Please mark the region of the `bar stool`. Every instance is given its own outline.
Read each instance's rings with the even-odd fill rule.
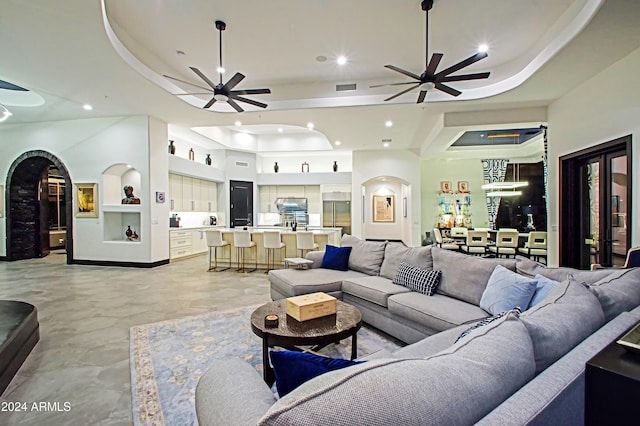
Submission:
[[[234,233],[234,245],[236,249],[236,256],[238,264],[237,271],[245,272],[245,265],[246,255],[245,250],[252,248],[254,249],[255,259],[255,267],[247,272],[254,272],[257,268],[257,248],[256,243],[251,240],[251,236],[249,231],[245,230],[235,230]]]
[[[459,246],[451,238],[447,238],[443,237],[441,232],[439,228],[433,228],[434,236],[435,237],[437,246],[443,249],[452,250],[459,250]]]
[[[496,254],[498,258],[502,255],[508,258],[510,255],[515,257],[518,244],[518,239],[519,235],[517,230],[510,230],[500,229],[497,233],[496,240],[496,244],[493,246],[489,246],[489,251]]]
[[[528,236],[528,240],[523,248],[518,248],[519,252],[524,254],[531,259],[535,261],[540,261],[543,257],[546,265],[547,251],[547,232],[543,231],[531,231]]]
[[[266,253],[266,257],[267,269],[264,273],[268,273],[270,269],[275,269],[275,250],[279,248],[282,260],[282,249],[287,246],[281,241],[281,236],[279,231],[263,231],[263,245],[265,249]]]
[[[222,233],[220,230],[205,230],[206,239],[209,250],[209,267],[208,271],[212,271],[217,272],[226,270],[230,268],[231,264],[231,249],[230,245],[228,241],[223,240]],[[229,248],[229,257],[224,257],[221,259],[228,259],[229,265],[228,267],[218,270],[217,269],[218,262],[217,249],[219,248],[223,249],[228,246]],[[211,268],[212,256],[212,247],[213,251],[214,266]]]
[[[483,231],[474,230],[472,231],[468,231],[467,236],[466,244],[461,246],[461,250],[467,254],[478,255],[482,255],[486,254],[487,245],[488,239],[488,232],[483,230]]]
[[[304,257],[307,252],[313,250],[318,250],[318,244],[314,242],[313,231],[297,231],[296,234],[296,245],[297,249],[300,253],[300,257]]]

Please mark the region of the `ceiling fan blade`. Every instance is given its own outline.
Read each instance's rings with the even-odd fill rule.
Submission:
[[[433,76],[444,54],[440,53],[434,53],[431,58],[426,70],[426,75],[429,76]]]
[[[212,97],[210,101],[206,103],[203,107],[203,109],[207,109],[211,107],[216,101],[216,99]]]
[[[443,82],[460,81],[489,78],[490,72],[483,72],[481,73],[477,73],[460,75],[452,76],[447,76],[440,79],[437,81]]]
[[[233,96],[233,99],[237,101],[243,102],[262,108],[266,108],[267,104],[250,99],[238,96]]]
[[[487,57],[489,55],[485,52],[479,52],[474,55],[440,72],[435,75],[436,79],[440,79],[443,77],[455,72],[472,64],[478,61]]]
[[[266,88],[267,89],[253,89],[237,90],[229,92],[232,94],[243,95],[269,94],[271,93],[270,89]]]
[[[193,67],[188,67],[195,73],[203,80],[213,89],[215,89],[216,85],[215,83],[214,83],[199,70],[197,68]]]
[[[443,84],[439,82],[435,82],[435,87],[440,90],[453,96],[459,96],[462,92],[459,91],[449,86]]]
[[[230,91],[232,89],[241,81],[246,77],[241,73],[237,72],[231,79],[224,84],[225,88]]]
[[[173,94],[176,96],[187,96],[204,95],[209,95],[213,92],[207,92],[203,93],[191,93]]]
[[[390,86],[404,85],[411,84],[416,84],[416,82],[403,82],[401,83],[394,83],[375,85],[369,86],[369,88],[374,88]]]
[[[229,98],[227,101],[227,103],[231,106],[238,112],[242,112],[244,111],[233,99]]]
[[[417,80],[420,80],[420,76],[417,75],[409,71],[404,70],[400,68],[396,67],[392,65],[385,65],[384,67],[395,71],[400,73]]]
[[[421,91],[418,98],[417,103],[423,103],[425,98],[427,94],[427,91],[425,90],[421,90]]]
[[[388,98],[384,99],[384,101],[388,101],[396,98],[418,87],[422,83],[417,83],[413,86],[394,95]]]
[[[205,90],[210,91],[208,92],[213,93],[213,90],[210,90],[210,89],[193,83],[183,80],[173,77],[166,75],[162,75],[166,78],[180,82],[186,84]]]

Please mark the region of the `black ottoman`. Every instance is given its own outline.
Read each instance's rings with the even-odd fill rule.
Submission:
[[[28,303],[17,301],[0,301],[0,395],[4,392],[16,373],[39,339],[39,325],[36,307]]]

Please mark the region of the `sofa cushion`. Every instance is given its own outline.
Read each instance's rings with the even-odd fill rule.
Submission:
[[[516,256],[516,271],[520,274],[532,277],[539,274],[555,281],[561,282],[573,277],[576,281],[588,284],[592,284],[601,279],[606,277],[611,273],[610,270],[602,270],[588,271],[565,267],[550,267],[521,256]]]
[[[388,279],[377,276],[365,276],[363,277],[358,277],[345,279],[342,284],[342,291],[352,295],[384,307],[388,306],[387,301],[391,295],[410,292],[406,287],[394,284]]]
[[[275,403],[260,421],[259,425],[327,425],[350,424],[385,425],[455,425],[472,424],[488,413],[533,377],[535,367],[531,342],[524,326],[515,319],[510,318],[478,335],[426,359],[406,359],[376,360],[324,374],[309,381]]]
[[[390,279],[394,279],[401,262],[403,262],[426,269],[432,269],[433,261],[431,254],[431,250],[432,246],[416,247],[406,247],[395,244],[387,244],[385,248],[384,258],[380,270],[380,276]]]
[[[326,293],[340,291],[342,287],[342,279],[368,276],[360,272],[352,271],[339,271],[322,268],[315,268],[306,270],[288,269],[273,270],[269,271],[269,280],[271,284],[271,288],[288,297],[317,292],[324,292]]]
[[[424,358],[435,354],[452,346],[456,341],[460,334],[469,328],[470,324],[462,324],[462,325],[440,332],[434,334],[416,342],[403,347],[390,354],[389,358]]]
[[[483,327],[487,327],[497,321],[501,320],[506,316],[510,315],[514,315],[518,318],[521,313],[520,309],[516,307],[510,310],[503,311],[493,316],[484,319],[476,323],[470,327],[462,331],[454,343],[458,343],[459,341],[476,332],[476,330]]]
[[[552,291],[559,283],[559,282],[543,276],[544,275],[537,274],[534,278],[537,282],[536,286],[536,290],[530,303],[529,307],[535,306],[541,302],[549,296]]]
[[[403,286],[417,292],[431,296],[435,290],[440,280],[441,272],[436,270],[428,270],[403,262],[402,262],[392,282],[395,284]]]
[[[344,271],[348,271],[348,262],[351,250],[351,247],[337,247],[330,245],[326,245],[325,251],[322,262],[321,267],[323,268]]]
[[[553,363],[600,327],[604,322],[604,314],[597,298],[582,284],[570,278],[556,286],[544,301],[523,313],[520,318],[527,328],[533,342],[536,364],[536,373],[541,372]]]
[[[512,259],[486,259],[459,253],[436,247],[432,247],[433,269],[442,271],[441,280],[436,292],[462,300],[478,306],[483,293],[490,276],[497,265],[501,265],[510,270],[515,271],[516,265],[516,261]]]
[[[501,265],[497,265],[490,277],[485,290],[482,295],[480,302],[480,307],[494,315],[517,308],[525,311],[529,305],[533,295],[536,290],[537,281],[518,274],[505,268]]]
[[[640,304],[640,268],[632,268],[628,269],[617,269],[609,270],[610,274],[596,282],[588,287],[596,296],[600,302],[605,315],[605,321],[609,321],[622,312],[626,311],[630,311]]]
[[[460,300],[437,294],[437,293],[432,296],[428,296],[414,292],[393,295],[388,298],[388,306],[389,312],[393,314],[423,325],[431,329],[439,331],[443,331],[467,322],[479,320],[488,316],[486,312],[477,306]]]
[[[274,372],[278,394],[280,398],[289,393],[306,381],[325,373],[361,363],[362,361],[349,360],[338,358],[331,358],[317,355],[310,353],[287,350],[277,351],[274,350],[269,353]]]
[[[341,240],[340,246],[345,246],[352,247],[351,253],[349,259],[349,269],[371,275],[379,275],[382,262],[384,257],[386,242],[363,241],[356,237],[351,235],[344,235]]]

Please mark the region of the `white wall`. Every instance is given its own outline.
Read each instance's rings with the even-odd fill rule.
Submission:
[[[418,156],[408,151],[396,150],[387,150],[383,151],[353,151],[352,194],[352,232],[355,236],[363,237],[363,226],[367,221],[366,212],[371,213],[363,203],[362,187],[368,182],[377,178],[392,177],[410,186],[410,196],[408,196],[408,214],[405,220],[408,228],[404,231],[399,230],[400,234],[389,238],[400,239],[405,235],[404,243],[410,246],[420,245],[421,226],[420,221],[420,197],[421,193],[420,166],[420,161]],[[401,201],[396,200],[397,205],[402,209]],[[365,203],[371,203],[370,197],[365,199]],[[363,223],[363,208],[365,214]],[[400,188],[398,193],[402,194]]]
[[[274,162],[277,162],[279,167],[279,173],[301,173],[302,163],[307,162],[309,165],[309,173],[332,173],[334,160],[338,163],[338,172],[348,172],[352,171],[352,154],[349,152],[339,152],[326,154],[310,153],[302,153],[297,152],[291,153],[261,154],[257,156],[258,173],[274,173]]]
[[[633,171],[633,185],[635,189],[632,201],[633,218],[630,220],[632,228],[631,241],[634,246],[640,244],[640,208],[638,194],[640,186],[640,161],[638,156],[640,133],[640,85],[637,78],[640,73],[640,48],[576,88],[552,104],[548,109],[549,183],[549,257],[549,263],[556,265],[559,258],[558,247],[559,201],[558,171],[559,157],[571,153],[630,134],[632,135]],[[562,224],[567,227],[572,224]]]
[[[441,159],[431,160],[421,160],[421,169],[422,195],[421,199],[422,203],[421,207],[422,231],[423,237],[425,231],[431,232],[437,222],[439,212],[438,199],[441,181],[451,181],[455,191],[458,181],[468,181],[471,194],[471,204],[470,208],[472,225],[476,227],[488,227],[488,213],[486,204],[485,191],[480,188],[484,182],[483,169],[481,159],[475,158],[473,159],[459,159],[445,160]]]
[[[151,189],[166,187],[167,178],[166,153],[166,125],[153,121],[152,136],[154,140],[150,141],[150,120],[145,116],[119,117],[24,124],[4,125],[0,129],[0,180],[6,184],[8,170],[17,157],[29,150],[44,150],[58,157],[68,170],[72,183],[98,183],[99,203],[103,203],[103,192],[112,188],[103,188],[102,173],[114,164],[128,164],[140,173],[140,187],[135,189],[135,193],[142,201],[141,205],[131,210],[140,211],[140,243],[116,243],[105,241],[105,216],[101,204],[98,218],[69,218],[73,223],[74,259],[140,262],[146,263],[168,258],[168,241],[166,235],[168,226],[164,220],[164,229],[160,226],[151,227],[151,217],[167,217],[169,212],[163,213],[154,207],[155,194]],[[150,156],[156,160],[161,150],[165,161],[150,167]],[[0,236],[6,236],[6,224],[3,220],[0,224]],[[6,243],[4,238],[0,247],[0,255],[6,255]],[[164,183],[160,176],[164,173]]]

